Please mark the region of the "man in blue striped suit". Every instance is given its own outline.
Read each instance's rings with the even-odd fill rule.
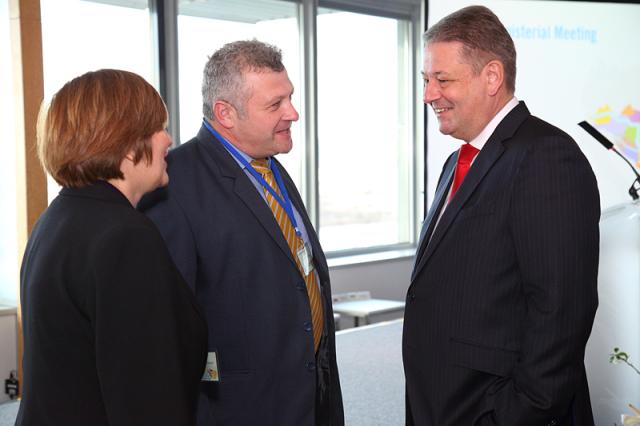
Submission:
[[[499,19],[487,7],[470,6],[445,17],[425,33],[424,100],[436,113],[441,132],[465,142],[445,163],[432,205],[424,222],[407,297],[403,337],[403,357],[406,377],[407,425],[436,426],[487,425],[512,426],[593,425],[583,356],[597,306],[597,281],[600,207],[597,185],[591,167],[573,139],[563,131],[531,115],[525,104],[515,98],[516,53],[513,41]]]

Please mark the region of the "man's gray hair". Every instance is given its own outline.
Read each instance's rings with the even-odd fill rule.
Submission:
[[[490,60],[499,60],[503,64],[505,72],[505,82],[507,90],[511,93],[515,93],[516,67],[516,50],[512,39],[505,27],[491,10],[483,6],[470,6],[459,10],[443,18],[427,30],[423,37],[425,44],[441,42],[459,42],[463,44],[462,55],[473,68],[477,75]]]
[[[209,59],[204,69],[202,88],[203,102],[203,113],[206,118],[213,120],[213,106],[216,101],[224,101],[233,105],[240,114],[244,113],[245,102],[250,96],[249,89],[244,86],[244,73],[252,71],[268,71],[281,72],[285,70],[282,60],[282,54],[279,48],[254,39],[228,43],[214,53]]]

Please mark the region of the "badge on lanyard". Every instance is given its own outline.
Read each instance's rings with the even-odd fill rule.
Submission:
[[[309,273],[313,271],[314,267],[312,261],[311,250],[306,243],[298,249],[297,254],[298,259],[302,267],[305,276],[309,275]]]
[[[217,362],[217,357],[216,352],[208,352],[205,369],[202,377],[200,381],[207,381],[218,382],[220,381],[219,376]]]

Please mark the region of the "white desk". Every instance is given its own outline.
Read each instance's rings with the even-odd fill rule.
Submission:
[[[364,319],[364,324],[369,324],[371,315],[403,311],[405,306],[405,302],[391,300],[379,299],[362,299],[360,300],[353,300],[333,303],[333,311],[337,313],[354,317],[354,324],[357,328],[360,324],[360,319]]]

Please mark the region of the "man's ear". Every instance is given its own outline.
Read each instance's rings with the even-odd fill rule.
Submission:
[[[230,104],[224,101],[216,101],[213,106],[213,113],[214,119],[224,127],[229,129],[234,128],[237,117],[237,112],[235,108]]]
[[[484,70],[486,78],[488,91],[489,95],[494,96],[498,93],[499,89],[503,86],[504,82],[504,66],[500,61],[496,60],[492,60],[485,66]]]

